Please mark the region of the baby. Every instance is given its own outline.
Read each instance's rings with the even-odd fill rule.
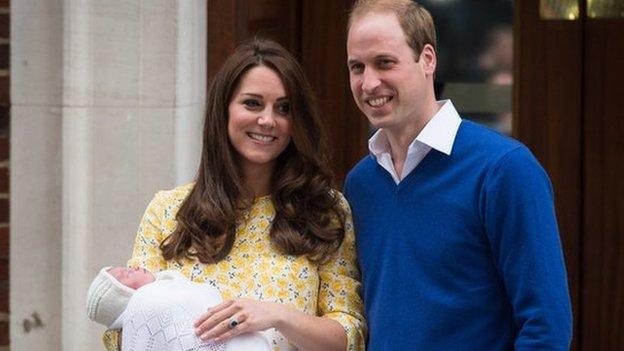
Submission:
[[[194,333],[194,321],[208,308],[221,303],[222,299],[218,290],[207,284],[193,283],[177,271],[165,271],[154,274],[142,268],[106,267],[101,270],[92,283],[87,293],[87,312],[90,319],[106,326],[110,329],[122,329],[122,351],[149,351],[153,350],[176,351],[180,350],[207,351],[240,351],[247,350],[270,351],[269,344],[261,333],[247,333],[234,337],[224,344],[200,340]]]

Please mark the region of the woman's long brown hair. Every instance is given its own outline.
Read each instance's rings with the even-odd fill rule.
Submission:
[[[290,144],[278,158],[271,181],[271,194],[276,213],[270,232],[271,241],[285,254],[298,256],[305,255],[313,262],[322,262],[338,249],[344,237],[344,224],[345,216],[336,193],[331,189],[332,176],[328,169],[325,139],[318,110],[309,84],[299,64],[282,46],[270,40],[256,39],[241,45],[227,60],[213,79],[208,90],[201,162],[196,183],[182,204],[176,216],[177,225],[175,231],[161,243],[160,247],[165,260],[196,257],[203,263],[215,263],[225,258],[234,246],[237,219],[250,204],[249,193],[237,162],[239,156],[228,139],[228,106],[243,75],[253,67],[266,66],[277,73],[285,87],[290,103],[290,115],[292,126],[292,138]]]

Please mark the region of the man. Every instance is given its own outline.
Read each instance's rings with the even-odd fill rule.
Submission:
[[[359,0],[353,7],[349,21],[347,49],[351,89],[357,105],[378,131],[369,141],[370,155],[361,160],[348,175],[344,189],[353,211],[369,329],[368,350],[567,350],[570,342],[572,318],[563,256],[555,217],[551,184],[546,174],[526,147],[489,129],[461,119],[450,101],[435,102],[433,85],[436,62],[436,41],[433,20],[426,10],[410,0]]]

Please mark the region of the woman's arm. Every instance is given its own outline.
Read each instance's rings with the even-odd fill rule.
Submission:
[[[160,248],[161,241],[165,239],[163,232],[163,225],[165,213],[164,208],[167,204],[167,192],[162,191],[157,193],[147,207],[142,218],[136,235],[131,259],[127,263],[127,267],[142,267],[154,273],[167,269],[167,264],[162,255]]]
[[[341,351],[347,349],[347,338],[344,327],[338,322],[326,317],[311,316],[294,309],[283,306],[284,310],[279,316],[276,325],[276,329],[282,333],[291,343],[301,350],[334,350]]]
[[[358,267],[355,240],[355,236],[350,208],[342,193],[336,192],[342,208],[346,214],[345,225],[344,223],[345,236],[342,244],[335,256],[326,263],[319,267],[320,283],[318,301],[318,314],[337,322],[342,326],[347,338],[346,350],[353,351],[365,350],[367,327],[364,316],[362,299],[360,295],[361,286],[360,279],[360,272]]]
[[[300,350],[341,351],[346,349],[347,341],[345,332],[341,324],[329,318],[308,315],[294,308],[282,304],[241,298],[227,301],[210,309],[195,322],[196,333],[203,341],[212,339],[217,342],[225,341],[237,335],[249,332],[265,330],[271,328],[275,328],[292,344]],[[231,324],[232,320],[236,320],[236,327]]]

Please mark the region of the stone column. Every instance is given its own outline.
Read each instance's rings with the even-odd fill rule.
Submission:
[[[199,158],[206,80],[206,6],[203,0],[22,0],[12,2],[12,92],[11,263],[11,347],[16,349],[63,350],[101,349],[101,328],[86,319],[85,296],[88,283],[103,265],[123,265],[130,255],[136,228],[145,207],[156,191],[187,182],[195,175]],[[36,312],[43,325],[39,327],[32,316]],[[24,319],[31,325],[29,333],[24,330]]]

